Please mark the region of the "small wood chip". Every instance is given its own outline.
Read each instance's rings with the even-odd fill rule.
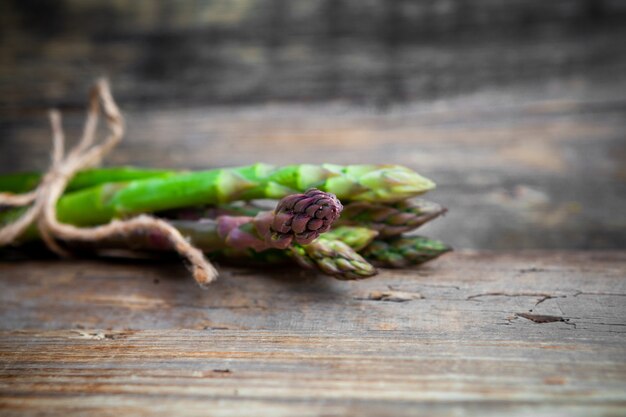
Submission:
[[[424,297],[419,293],[415,292],[393,291],[372,291],[365,297],[358,297],[355,299],[364,300],[384,301],[395,302],[405,302],[418,299],[423,299]]]

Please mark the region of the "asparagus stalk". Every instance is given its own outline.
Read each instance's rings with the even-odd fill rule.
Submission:
[[[57,204],[57,216],[61,222],[84,226],[104,223],[114,218],[184,207],[211,204],[222,204],[233,201],[268,198],[276,199],[312,188],[335,194],[340,200],[353,201],[399,201],[425,192],[435,187],[434,183],[407,168],[395,165],[354,165],[342,166],[326,164],[320,165],[295,165],[277,168],[263,163],[243,167],[193,172],[115,183],[106,183],[64,195]]]
[[[345,280],[354,280],[363,279],[375,275],[377,272],[375,268],[353,249],[342,241],[321,237],[307,245],[294,245],[288,248],[288,253],[297,263],[306,268],[317,269],[338,279]]]
[[[206,243],[213,241],[210,237],[213,233],[208,225],[217,220],[204,219],[199,221],[181,220],[170,220],[169,222],[194,244],[210,256],[226,259],[249,259],[256,261],[274,263],[287,261],[290,259],[287,253],[282,250],[275,250],[271,249],[261,252],[257,252],[253,250],[236,250],[229,247],[225,247],[219,250],[215,250],[216,245],[211,243]],[[339,240],[346,244],[354,250],[359,251],[365,248],[373,241],[377,234],[377,232],[361,227],[342,226],[331,229],[322,236],[328,240]],[[139,248],[147,246],[144,243],[135,241],[134,243],[132,239],[128,243]],[[166,249],[161,246],[153,249]],[[209,231],[207,234],[207,227]]]
[[[312,244],[303,246],[295,245],[289,249],[290,253],[284,250],[268,250],[263,252],[227,250],[209,253],[210,256],[226,259],[237,259],[241,261],[250,261],[262,263],[283,263],[291,257],[304,267],[317,269],[324,273],[335,276],[340,279],[354,279],[354,273],[351,267],[340,269],[337,265],[343,263],[339,259],[347,256],[354,259],[354,254],[344,249],[337,251],[341,253],[339,257],[335,252],[323,244],[328,241],[334,241],[341,242],[353,250],[360,253],[358,260],[349,262],[352,267],[362,266],[362,270],[355,275],[362,277],[372,270],[369,266],[361,264],[362,260],[380,267],[393,268],[399,268],[418,265],[434,259],[453,249],[437,240],[419,236],[395,238],[387,240],[379,239],[374,239],[376,232],[366,228],[360,227],[338,226],[323,235]],[[197,222],[187,221],[185,233],[194,243],[201,240],[199,238],[202,233],[196,226]],[[179,227],[181,221],[173,220],[172,224]]]
[[[216,258],[241,262],[251,262],[255,264],[273,264],[287,262],[291,260],[308,269],[313,269],[341,280],[347,280],[362,279],[376,274],[377,270],[356,252],[371,242],[376,233],[365,228],[357,227],[340,227],[331,230],[321,236],[313,242],[305,245],[295,244],[285,250],[271,249],[261,252],[257,252],[251,249],[241,250],[234,250],[229,248],[218,251],[209,252],[207,256]],[[185,221],[183,226],[180,221],[175,220],[171,223],[176,227],[194,243],[202,241],[202,231],[197,227],[199,223],[192,221]],[[351,243],[357,246],[352,248]],[[197,246],[203,247],[202,243]]]
[[[444,214],[448,211],[439,204],[422,199],[411,199],[389,204],[370,202],[353,202],[345,204],[341,216],[337,221],[336,225],[365,227],[377,232],[380,238],[395,236],[411,231]],[[167,218],[197,220],[203,218],[214,218],[221,215],[245,215],[252,216],[264,209],[252,203],[242,204],[235,203],[217,206],[190,208],[185,208],[162,213],[160,215]]]
[[[378,235],[378,232],[365,227],[353,226],[339,226],[335,227],[334,227],[323,236],[327,239],[341,241],[359,253],[361,251],[370,244],[371,244]]]
[[[66,193],[107,183],[132,181],[158,177],[158,178],[164,178],[181,173],[173,170],[164,170],[128,167],[114,167],[112,168],[105,168],[89,169],[78,172],[71,180],[68,184],[65,190]],[[30,172],[28,173],[17,173],[0,175],[0,192],[5,192],[18,194],[28,192],[34,190],[41,180],[41,173]]]
[[[421,264],[436,258],[453,249],[440,241],[420,236],[412,236],[410,237],[398,237],[387,240],[375,240],[361,252],[367,260],[380,267],[387,267],[398,268]]]
[[[445,213],[448,210],[438,204],[422,199],[412,199],[390,204],[385,204],[373,202],[354,202],[346,205],[338,224],[343,225],[357,225],[366,227],[378,232],[381,238],[399,235],[413,230]]]
[[[194,172],[137,168],[131,167],[117,167],[90,169],[79,172],[68,184],[67,191],[73,191],[114,182],[120,182],[173,177],[171,176],[188,175],[192,178],[183,178],[191,181],[205,179],[209,176],[230,173],[243,176],[247,180],[253,182],[253,187],[263,188],[264,182],[266,187],[264,192],[271,196],[258,198],[279,198],[292,193],[315,187],[335,194],[342,200],[376,201],[374,200],[398,201],[434,188],[435,184],[428,179],[403,166],[395,165],[345,165],[323,164],[319,165],[303,164],[280,167],[260,163],[252,165],[234,168],[226,168]],[[0,176],[0,192],[22,193],[33,190],[42,178],[40,173],[18,173]]]
[[[355,251],[359,252],[366,261],[381,267],[398,268],[418,265],[436,258],[453,249],[439,241],[420,236],[404,237],[398,237],[386,240],[376,238],[377,232],[363,227],[339,226],[332,229],[315,241],[340,241]],[[252,250],[239,251],[230,249],[226,249],[218,251],[209,251],[209,256],[225,259],[235,259],[265,263],[278,263],[287,261],[291,255],[299,264],[308,267],[314,267],[326,273],[336,274],[337,267],[328,269],[327,265],[337,265],[337,256],[333,251],[329,251],[324,245],[306,245],[306,249],[298,245],[294,245],[291,254],[284,250],[269,250],[262,252],[256,252]],[[210,247],[204,243],[203,221],[172,220],[171,223],[201,249],[205,250]],[[311,252],[311,256],[307,256],[307,252]],[[314,261],[319,259],[319,265]],[[364,266],[366,271],[370,267]],[[347,256],[354,257],[351,253]]]

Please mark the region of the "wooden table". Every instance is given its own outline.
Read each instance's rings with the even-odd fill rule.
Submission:
[[[181,266],[174,264],[81,261],[71,262],[0,263],[0,415],[33,415],[321,415],[482,415],[575,416],[622,415],[626,412],[626,330],[626,251],[590,252],[456,252],[421,268],[383,272],[380,276],[360,282],[342,282],[288,268],[262,271],[223,267],[221,279],[207,291],[200,290]]]
[[[104,162],[168,168],[206,168],[254,163],[394,163],[406,165],[435,180],[439,187],[427,197],[451,209],[445,217],[421,229],[419,233],[446,241],[459,250],[418,269],[388,270],[363,282],[342,282],[290,268],[257,270],[220,266],[221,279],[207,291],[199,290],[179,263],[111,260],[0,262],[0,416],[43,415],[98,415],[445,416],[626,416],[626,75],[626,12],[624,2],[591,0],[466,1],[362,0],[268,0],[169,2],[138,1],[41,2],[7,0],[0,2],[0,172],[45,168],[49,162],[50,134],[45,113],[51,105],[62,109],[68,139],[81,133],[88,87],[97,76],[107,75],[128,123],[126,139]]]

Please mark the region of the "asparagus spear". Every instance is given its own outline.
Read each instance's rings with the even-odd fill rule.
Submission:
[[[447,209],[436,203],[421,199],[411,199],[389,204],[370,202],[352,202],[345,204],[341,216],[337,221],[335,225],[356,226],[362,226],[376,231],[381,238],[399,235],[415,229],[447,212]],[[252,216],[264,209],[252,203],[240,204],[235,203],[217,206],[178,209],[158,214],[167,218],[195,220],[203,218],[214,218],[220,215],[245,215]]]
[[[334,227],[323,236],[327,239],[342,241],[353,249],[358,252],[362,251],[366,247],[378,236],[378,232],[365,227],[355,226],[339,226]]]
[[[197,247],[212,256],[223,258],[251,258],[271,262],[275,262],[288,260],[287,254],[280,250],[269,250],[261,252],[246,249],[242,250],[236,249],[221,242],[216,243],[215,235],[216,223],[220,220],[219,219],[204,219],[199,221],[181,220],[169,220],[169,222],[193,243]],[[372,243],[378,232],[362,227],[342,226],[331,229],[322,236],[328,240],[340,240],[356,251],[360,251]],[[161,245],[154,241],[145,240],[145,237],[134,238],[128,236],[127,244],[138,248],[157,249],[169,249]],[[121,246],[122,241],[117,241],[121,243],[115,246]]]
[[[320,237],[316,242],[323,241],[340,241],[355,251],[359,251],[365,260],[381,267],[397,268],[418,265],[438,257],[453,249],[439,241],[420,236],[406,237],[398,237],[386,240],[376,238],[377,232],[364,227],[339,226],[332,229]],[[261,252],[250,250],[241,251],[229,249],[208,252],[209,256],[225,259],[237,259],[262,263],[274,263],[285,262],[290,255],[306,267],[314,267],[328,273],[323,267],[327,265],[335,265],[337,261],[337,256],[333,251],[329,251],[324,245],[309,245],[305,248],[295,244],[292,253],[288,254],[285,250],[269,250]],[[210,247],[203,243],[204,239],[203,222],[191,221],[172,220],[171,224],[178,229],[197,246],[204,250]],[[336,273],[336,267],[329,270]],[[311,256],[307,256],[307,252],[311,252]],[[319,259],[319,265],[314,261]],[[366,271],[370,267],[364,266]],[[354,257],[353,253],[347,256]],[[340,251],[345,256],[345,251]]]
[[[452,250],[451,248],[440,241],[420,236],[414,236],[410,237],[398,237],[387,240],[375,240],[367,247],[362,252],[363,256],[377,266],[398,268],[421,264],[436,258],[443,254]]]
[[[69,192],[87,188],[107,183],[131,181],[157,177],[164,178],[179,174],[177,171],[128,167],[114,167],[110,168],[103,168],[89,169],[78,172],[71,180],[66,187],[65,192]],[[19,194],[31,191],[35,189],[41,180],[41,174],[33,172],[27,173],[17,173],[0,175],[0,192],[6,192]]]
[[[438,204],[422,199],[412,199],[390,204],[385,204],[373,202],[354,202],[346,205],[337,224],[346,225],[358,225],[366,227],[379,232],[381,238],[399,235],[415,229],[445,213],[448,210]]]
[[[218,220],[206,219],[200,221],[180,220],[169,220],[169,222],[193,243],[197,247],[204,251],[211,256],[220,258],[251,259],[257,261],[267,262],[271,263],[282,262],[289,260],[287,253],[282,250],[275,250],[271,249],[261,252],[257,252],[253,250],[237,250],[230,247],[224,247],[218,251],[214,248],[224,245],[215,245],[211,237],[213,234],[211,223]],[[330,230],[323,235],[326,240],[339,240],[346,244],[354,250],[359,251],[368,246],[373,241],[378,232],[362,227],[340,226]],[[131,239],[128,244],[141,248],[147,246],[141,240],[138,242]],[[166,249],[163,247],[156,247],[155,249]]]
[[[342,166],[326,164],[322,165],[295,165],[277,168],[263,163],[243,167],[185,173],[163,177],[159,177],[115,183],[106,183],[64,195],[57,204],[57,216],[61,222],[82,226],[101,224],[115,218],[176,208],[210,204],[221,204],[237,200],[248,200],[264,198],[276,199],[312,188],[335,194],[340,200],[353,201],[399,201],[425,192],[435,187],[434,183],[407,168],[395,165],[354,165]]]
[[[257,252],[251,249],[235,250],[230,248],[209,252],[207,256],[221,259],[251,262],[255,264],[282,263],[293,260],[300,265],[308,269],[314,269],[341,280],[362,279],[376,274],[377,270],[355,251],[371,242],[376,232],[360,227],[340,227],[331,230],[321,236],[313,242],[305,245],[295,244],[284,250],[273,249]],[[202,224],[196,221],[179,221],[175,220],[171,223],[177,228],[196,245],[203,249],[203,232],[197,225]],[[351,244],[357,245],[355,249]]]
[[[345,280],[356,280],[366,278],[375,275],[378,271],[353,249],[342,241],[321,237],[307,245],[294,245],[288,248],[288,253],[297,263],[306,268],[315,268],[338,279]]]
[[[268,250],[263,252],[226,250],[209,253],[210,256],[226,259],[234,259],[264,263],[278,263],[285,262],[290,254],[299,264],[308,268],[316,268],[322,272],[335,276],[341,279],[354,279],[352,268],[345,268],[345,273],[336,265],[344,262],[338,260],[338,255],[333,250],[329,250],[323,242],[332,241],[342,242],[354,251],[358,251],[362,257],[355,262],[348,262],[353,266],[362,266],[364,271],[357,275],[362,277],[371,270],[369,266],[360,264],[361,259],[380,267],[399,268],[418,265],[434,259],[453,249],[439,241],[420,236],[406,237],[398,237],[388,240],[374,239],[376,232],[363,227],[338,226],[323,235],[312,244],[305,247],[294,245],[290,248],[291,254],[284,250]],[[201,241],[200,237],[202,233],[196,226],[197,222],[187,221],[184,235],[189,236],[193,242]],[[344,249],[340,251],[339,259],[346,256],[353,258],[354,254],[349,252]],[[179,229],[180,221],[174,220],[172,224]]]
[[[405,167],[397,165],[345,165],[323,164],[319,165],[303,164],[280,167],[259,163],[253,165],[194,172],[123,167],[91,169],[79,172],[68,184],[67,191],[74,191],[108,183],[163,178],[174,176],[189,175],[185,182],[193,182],[230,173],[240,176],[253,183],[251,188],[257,188],[255,192],[268,195],[260,198],[279,198],[286,195],[311,188],[316,188],[336,194],[342,200],[376,201],[374,200],[397,201],[428,191],[436,186],[433,182]],[[34,189],[41,178],[41,174],[33,173],[18,173],[0,176],[0,192],[22,193]]]

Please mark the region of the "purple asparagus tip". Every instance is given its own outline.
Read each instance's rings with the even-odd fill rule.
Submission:
[[[303,194],[293,194],[281,199],[276,207],[274,219],[270,227],[273,239],[280,240],[285,240],[292,236],[296,243],[303,244],[310,243],[323,233],[328,231],[333,223],[338,219],[343,207],[335,195],[315,189],[311,189]]]

